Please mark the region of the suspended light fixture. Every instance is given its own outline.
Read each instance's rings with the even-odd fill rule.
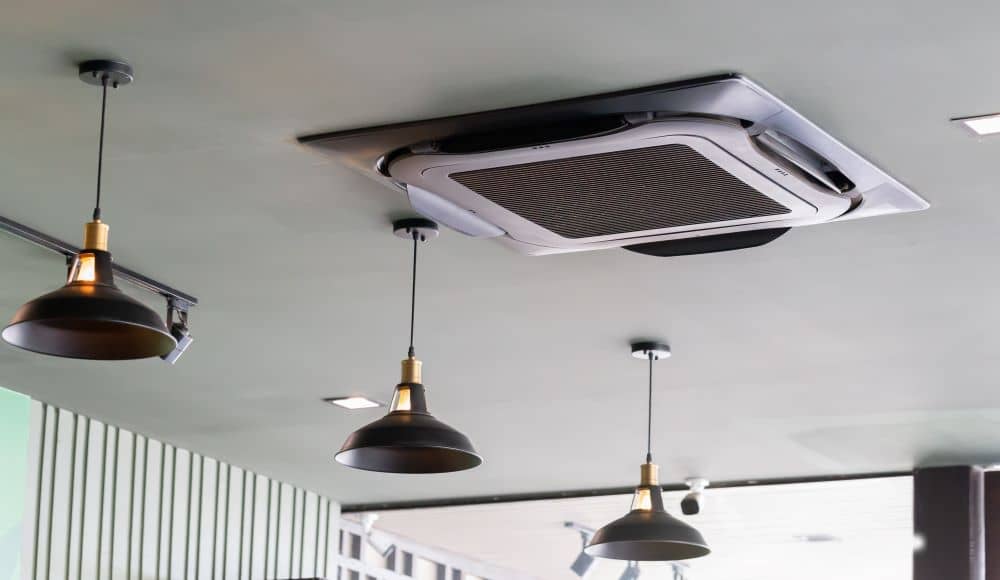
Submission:
[[[121,292],[114,284],[111,255],[108,251],[108,225],[102,222],[100,209],[104,135],[108,87],[116,88],[133,81],[133,70],[127,63],[109,60],[92,60],[79,64],[79,76],[85,83],[102,87],[100,130],[97,173],[96,201],[92,221],[85,224],[83,247],[73,260],[66,283],[63,287],[24,304],[2,332],[3,339],[10,344],[31,351],[62,357],[107,360],[134,359],[165,355],[174,349],[176,342],[159,315],[138,301]]]
[[[661,488],[658,479],[659,466],[652,462],[651,445],[652,403],[652,374],[653,362],[670,356],[669,346],[653,342],[637,342],[632,345],[632,357],[649,360],[649,383],[646,462],[641,466],[641,480],[635,491],[631,511],[626,515],[606,525],[595,533],[586,549],[586,553],[598,557],[634,561],[674,561],[706,556],[710,551],[703,537],[696,529],[667,513],[664,507]]]
[[[372,471],[399,473],[438,473],[464,470],[480,465],[482,460],[466,436],[436,419],[428,412],[421,375],[421,361],[416,358],[413,344],[418,244],[438,236],[437,223],[420,217],[395,221],[393,225],[395,236],[413,240],[413,261],[411,295],[410,342],[407,358],[402,361],[402,381],[396,386],[389,413],[384,417],[361,428],[351,434],[335,457],[338,462],[353,468]]]

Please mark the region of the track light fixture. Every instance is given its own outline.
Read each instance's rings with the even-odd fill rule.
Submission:
[[[710,485],[710,481],[704,478],[693,477],[685,480],[685,483],[691,491],[682,499],[681,503],[682,513],[685,515],[694,515],[699,514],[704,505],[704,490]]]
[[[188,311],[177,308],[174,300],[168,300],[167,325],[171,334],[176,341],[176,346],[168,353],[161,355],[161,358],[170,364],[175,364],[180,357],[188,348],[194,340],[188,327]]]
[[[366,542],[381,558],[387,559],[395,553],[397,545],[385,538],[380,538],[375,535],[374,524],[379,518],[378,513],[367,513],[362,515],[362,527]]]
[[[415,313],[417,250],[420,243],[435,238],[438,234],[437,223],[420,217],[395,221],[392,228],[396,235],[413,241],[413,261],[411,295],[410,342],[407,358],[402,361],[402,381],[396,386],[389,413],[382,418],[363,427],[351,434],[335,457],[337,461],[350,467],[364,470],[397,473],[438,473],[464,470],[480,465],[482,460],[466,436],[436,419],[428,412],[421,374],[422,362],[416,358],[413,344]]]
[[[640,577],[640,573],[641,571],[636,561],[631,561],[627,563],[627,564],[622,574],[619,578],[619,580],[638,580]]]
[[[674,562],[670,564],[672,575],[672,580],[687,580],[687,570],[689,569],[687,565],[683,563],[679,562]]]
[[[108,250],[108,225],[101,221],[101,184],[108,89],[129,84],[133,79],[133,68],[125,62],[109,60],[91,60],[79,64],[79,76],[85,83],[99,86],[102,90],[96,197],[92,220],[84,225],[84,245],[72,260],[66,284],[61,288],[26,303],[18,310],[2,333],[2,338],[10,344],[31,351],[62,357],[105,360],[135,359],[167,355],[177,347],[178,340],[171,333],[159,315],[145,305],[121,292],[115,284],[111,256]]]
[[[571,521],[565,521],[564,527],[577,531],[580,535],[582,544],[580,552],[569,567],[579,578],[584,578],[593,566],[595,558],[586,553],[585,549],[595,531],[593,529],[578,523]]]
[[[652,462],[651,445],[652,405],[652,371],[654,361],[670,357],[670,349],[666,344],[653,342],[637,342],[632,345],[632,357],[648,360],[649,370],[646,461],[641,467],[641,481],[634,494],[631,511],[626,515],[608,524],[596,532],[585,550],[589,555],[605,558],[634,561],[674,561],[706,556],[710,551],[704,539],[696,529],[667,513],[664,507],[661,488],[658,479],[659,466]]]

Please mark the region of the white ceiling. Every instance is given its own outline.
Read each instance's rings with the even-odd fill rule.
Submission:
[[[843,580],[909,580],[912,576],[913,531],[912,524],[912,477],[894,478],[707,490],[702,513],[691,517],[680,516],[678,506],[684,493],[665,493],[666,508],[700,530],[713,550],[709,557],[687,561],[687,580]],[[580,580],[569,568],[583,546],[578,532],[564,528],[566,520],[595,529],[627,513],[630,496],[611,496],[381,512],[374,529],[412,539],[430,547],[449,550],[480,561],[546,580]],[[624,568],[623,562],[596,559],[585,580],[618,580]],[[667,580],[674,577],[663,564],[643,563],[643,579]],[[829,541],[814,541],[824,535]]]
[[[668,482],[697,472],[717,480],[904,469],[916,464],[997,459],[1000,430],[999,277],[996,271],[1000,139],[976,139],[948,122],[949,117],[1000,110],[1000,76],[993,74],[1000,5],[981,3],[640,2],[363,2],[235,0],[44,3],[15,0],[0,19],[0,214],[77,242],[92,199],[99,93],[76,80],[73,61],[84,56],[116,54],[136,65],[137,82],[111,95],[105,210],[116,260],[202,298],[191,319],[197,342],[174,368],[155,360],[115,364],[64,361],[0,347],[0,385],[313,489],[348,503],[630,485],[642,458],[645,366],[628,357],[627,341],[634,336],[664,336],[674,344],[676,356],[659,370],[656,454]],[[348,413],[319,403],[321,397],[355,392],[388,399],[406,346],[409,247],[389,233],[388,221],[408,211],[401,196],[293,143],[297,134],[409,120],[569,97],[730,70],[745,73],[931,201],[930,211],[797,230],[764,249],[666,260],[613,251],[530,259],[448,231],[423,252],[417,338],[433,412],[470,435],[488,462],[480,470],[440,477],[387,476],[349,471],[330,459],[348,433],[379,413]],[[0,240],[0,312],[11,314],[21,302],[62,283],[61,259],[13,238]]]

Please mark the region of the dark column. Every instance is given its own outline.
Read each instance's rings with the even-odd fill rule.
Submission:
[[[914,530],[922,547],[914,551],[913,580],[984,580],[985,548],[983,538],[983,471],[978,467],[961,466],[920,469],[914,471]]]
[[[986,580],[1000,580],[1000,472],[985,472],[984,477],[984,509],[986,564]]]

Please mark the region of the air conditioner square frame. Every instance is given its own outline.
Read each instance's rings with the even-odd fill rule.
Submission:
[[[298,140],[302,145],[321,152],[383,184],[406,193],[406,185],[388,175],[386,169],[392,155],[417,143],[437,141],[460,135],[498,131],[514,125],[560,122],[589,116],[626,115],[638,112],[655,112],[736,118],[752,123],[755,130],[773,130],[790,136],[834,164],[853,181],[863,200],[860,205],[835,221],[927,209],[929,204],[906,186],[836,139],[757,83],[738,73],[725,73],[633,89],[522,106],[357,129],[332,131],[299,136]],[[504,236],[503,241],[526,253],[548,253],[547,249],[516,242]],[[615,241],[590,244],[593,249],[621,245]],[[758,226],[735,226],[727,230],[753,229]],[[712,235],[713,229],[707,229],[695,235]],[[675,235],[664,235],[662,239],[669,239]]]

